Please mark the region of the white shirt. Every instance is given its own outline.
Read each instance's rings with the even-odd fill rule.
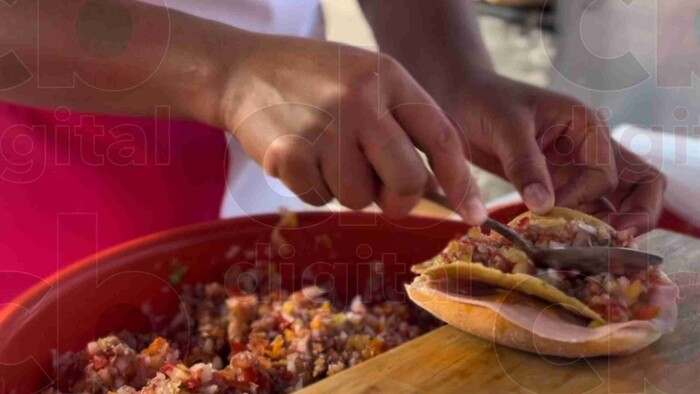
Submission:
[[[298,36],[323,39],[325,33],[321,5],[319,0],[166,0],[141,0],[142,2],[167,7],[199,17],[238,27],[243,29],[262,33]]]
[[[325,39],[325,28],[320,0],[144,0],[140,0],[146,3],[168,7],[188,14],[226,24],[247,30],[261,33],[298,36],[319,39]],[[229,161],[227,187],[221,209],[221,217],[248,215],[278,211],[281,206],[293,210],[304,210],[312,207],[304,203],[278,179],[266,176],[260,167],[247,156],[236,139],[227,134]]]

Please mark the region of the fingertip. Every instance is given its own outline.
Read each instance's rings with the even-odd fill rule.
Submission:
[[[528,185],[523,189],[522,195],[525,205],[533,212],[537,214],[546,214],[554,207],[554,197],[543,184],[535,182]]]
[[[488,213],[485,207],[478,197],[473,197],[468,200],[460,207],[458,208],[457,212],[463,219],[467,224],[474,225],[479,225],[483,223],[488,217]]]
[[[618,238],[623,239],[633,238],[639,235],[639,230],[637,227],[633,226],[632,227],[628,227],[624,229],[619,230],[617,234]]]
[[[658,217],[645,210],[632,208],[631,211],[617,213],[611,216],[611,225],[620,232],[623,231],[633,233],[633,236],[638,236],[652,230],[657,225]]]
[[[621,217],[617,217],[611,224],[613,227],[617,229],[618,233],[629,234],[635,237],[645,233],[649,231],[653,228],[653,224],[649,223],[650,222],[639,217],[634,217],[637,215],[624,215],[624,213]]]
[[[384,216],[393,219],[399,219],[408,216],[412,210],[420,201],[422,196],[421,195],[409,196],[400,196],[382,187],[378,197],[375,201],[383,212]]]

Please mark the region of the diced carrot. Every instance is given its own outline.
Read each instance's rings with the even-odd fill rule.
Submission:
[[[277,335],[277,337],[275,338],[271,344],[271,349],[265,353],[272,358],[278,358],[282,349],[284,344],[284,340],[281,335]]]
[[[160,351],[162,349],[166,346],[167,346],[167,341],[163,338],[161,337],[157,337],[149,346],[149,347],[143,350],[142,354],[146,355],[151,356],[157,355]]]
[[[312,330],[316,329],[320,329],[322,325],[320,320],[315,318],[310,322],[309,326]]]

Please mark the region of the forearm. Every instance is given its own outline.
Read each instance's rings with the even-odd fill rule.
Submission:
[[[236,65],[230,61],[247,51],[246,32],[178,12],[133,1],[122,1],[128,13],[127,23],[115,22],[114,8],[102,10],[98,7],[114,7],[115,2],[101,2],[88,13],[85,8],[76,10],[73,1],[40,2],[19,0],[12,8],[0,7],[0,53],[7,53],[0,63],[0,100],[47,108],[66,106],[73,110],[138,115],[153,115],[155,106],[168,106],[172,117],[194,119],[221,127],[218,106],[220,91],[227,69]]]
[[[375,34],[381,51],[394,57],[402,63],[421,84],[427,90],[440,102],[447,98],[441,97],[454,88],[456,80],[464,74],[494,69],[482,40],[471,0],[436,0],[432,1],[414,0],[358,0]]]

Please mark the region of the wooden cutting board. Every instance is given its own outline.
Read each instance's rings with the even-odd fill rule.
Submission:
[[[392,392],[418,393],[511,392],[558,393],[608,392],[623,393],[639,392],[680,393],[700,392],[700,240],[664,230],[656,230],[641,238],[639,243],[648,245],[649,250],[665,256],[664,270],[680,288],[679,319],[675,332],[665,335],[649,347],[631,355],[622,357],[569,360],[537,355],[502,347],[447,326],[438,329],[364,363],[323,380],[298,393],[336,392],[349,393],[369,393]]]

